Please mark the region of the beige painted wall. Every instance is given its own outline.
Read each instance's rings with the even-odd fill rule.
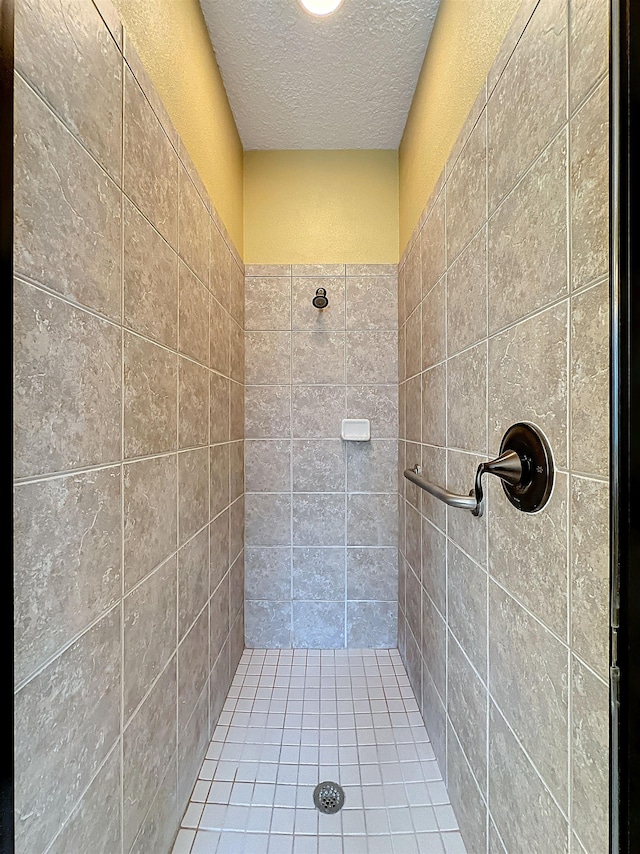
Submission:
[[[468,113],[496,55],[521,0],[442,0],[418,82],[399,151],[399,216],[400,254],[403,251]]]
[[[243,150],[198,0],[135,0],[113,0],[125,26],[159,94],[238,250],[242,253],[243,245]]]
[[[267,264],[288,263],[395,263],[398,259],[398,159],[396,150],[337,150],[331,151],[245,151],[244,210],[245,262]]]

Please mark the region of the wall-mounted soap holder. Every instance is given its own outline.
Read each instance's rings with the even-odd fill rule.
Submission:
[[[370,441],[370,423],[369,419],[343,419],[341,429],[341,438],[346,441],[350,441],[363,442]]]

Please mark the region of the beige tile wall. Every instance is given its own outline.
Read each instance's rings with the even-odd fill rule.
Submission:
[[[399,273],[400,473],[399,641],[470,853],[525,854],[534,851],[598,854],[607,850],[608,774],[608,93],[607,64],[608,5],[605,0],[526,0],[482,89],[403,258]],[[420,461],[427,476],[457,492],[469,491],[478,462],[497,453],[504,430],[520,419],[538,423],[549,437],[558,469],[553,498],[539,515],[526,516],[508,504],[498,483],[490,483],[485,518],[446,508],[402,478],[402,469]]]
[[[22,854],[78,850],[113,854],[167,852],[243,647],[243,405],[244,399],[243,266],[198,176],[111,7],[82,0],[60,5],[44,0],[20,0],[16,4],[15,297],[15,370],[16,850]]]
[[[397,270],[395,265],[333,265],[248,266],[246,272],[246,512],[246,631],[248,647],[394,647],[397,635],[397,501],[395,496],[397,447]],[[371,443],[344,443],[339,436],[344,417],[362,417],[371,419]],[[327,289],[329,307],[321,312],[311,304],[318,287]]]

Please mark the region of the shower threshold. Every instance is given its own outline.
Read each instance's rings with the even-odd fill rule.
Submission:
[[[398,650],[246,650],[243,654],[179,829],[172,854],[466,854],[441,773]],[[344,807],[328,815],[314,808],[315,786],[324,781],[336,781],[344,791]]]

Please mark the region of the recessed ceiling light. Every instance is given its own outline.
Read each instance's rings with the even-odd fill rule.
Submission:
[[[300,4],[306,11],[315,16],[322,17],[327,16],[335,12],[342,4],[345,0],[299,0]]]

